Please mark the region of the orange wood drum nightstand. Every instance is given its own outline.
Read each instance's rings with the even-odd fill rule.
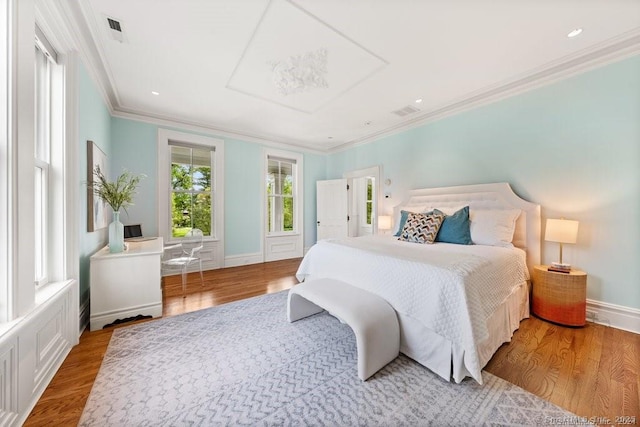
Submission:
[[[586,273],[578,270],[573,270],[569,273],[564,273],[549,271],[547,265],[534,266],[532,298],[532,310],[535,315],[546,320],[556,323],[569,326],[584,326],[586,322]]]

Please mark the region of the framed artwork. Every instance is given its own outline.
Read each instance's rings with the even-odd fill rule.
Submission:
[[[109,223],[108,211],[109,207],[103,200],[94,194],[92,188],[95,177],[93,173],[97,165],[104,174],[108,171],[107,166],[107,158],[103,151],[92,141],[87,140],[87,181],[88,185],[87,192],[87,231],[92,232],[107,227]]]

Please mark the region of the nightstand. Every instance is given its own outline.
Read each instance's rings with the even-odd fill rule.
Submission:
[[[586,273],[578,270],[573,270],[569,273],[560,273],[547,270],[547,265],[534,266],[532,298],[532,310],[535,315],[546,320],[556,323],[569,326],[584,326],[586,322]]]

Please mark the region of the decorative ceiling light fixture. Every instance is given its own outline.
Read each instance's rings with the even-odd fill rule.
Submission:
[[[567,37],[572,38],[577,36],[581,34],[583,30],[582,28],[576,28],[567,34]]]
[[[327,71],[327,49],[321,48],[314,52],[308,52],[304,54],[290,56],[287,60],[281,61],[272,61],[268,63],[272,66],[273,77],[272,75],[273,83],[281,94],[287,96],[296,93],[307,92],[313,89],[324,88],[330,87],[326,79]]]
[[[416,98],[415,103],[420,103],[424,100],[421,98],[417,99]]]
[[[151,91],[152,95],[158,96],[159,94],[159,92],[155,91]]]

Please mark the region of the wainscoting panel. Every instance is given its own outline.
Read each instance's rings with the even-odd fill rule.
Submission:
[[[42,317],[44,321],[40,328],[36,332],[35,342],[36,346],[35,350],[36,364],[35,371],[34,392],[41,388],[46,388],[46,384],[43,385],[43,382],[55,363],[61,358],[64,359],[63,353],[70,348],[69,342],[64,337],[62,327],[68,306],[65,300],[61,305],[56,305],[52,308],[55,310],[51,315],[46,315]]]
[[[302,236],[298,234],[288,235],[267,236],[265,239],[265,261],[274,261],[286,259],[302,257],[303,253],[303,247]]]
[[[0,332],[0,426],[17,426],[22,425],[73,346],[78,343],[79,317],[79,307],[78,284],[74,279],[66,282],[50,284],[36,294],[36,305],[29,313],[13,321]]]
[[[15,375],[17,371],[16,356],[16,347],[17,341],[15,338],[2,345],[2,353],[0,353],[0,425],[9,425],[13,424],[18,415],[17,405],[18,397],[17,383]]]

